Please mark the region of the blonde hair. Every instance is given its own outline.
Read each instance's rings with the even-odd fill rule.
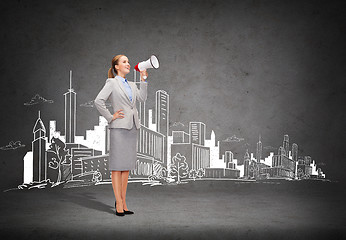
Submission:
[[[126,56],[124,55],[118,55],[114,57],[113,58],[111,63],[111,67],[108,71],[108,78],[114,78],[115,76],[114,73],[115,73],[116,75],[117,74],[117,70],[115,69],[115,65],[119,65],[118,64],[119,59],[123,56]],[[113,70],[114,72],[113,74]]]

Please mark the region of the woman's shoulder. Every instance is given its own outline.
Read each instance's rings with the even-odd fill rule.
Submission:
[[[106,83],[111,83],[115,82],[116,79],[114,78],[107,78],[106,81]]]

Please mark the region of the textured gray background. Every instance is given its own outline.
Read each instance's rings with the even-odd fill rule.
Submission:
[[[343,179],[345,168],[344,150],[346,133],[344,104],[346,99],[345,88],[345,5],[340,1],[136,1],[1,1],[1,59],[0,69],[1,85],[1,134],[0,145],[5,146],[10,140],[21,140],[27,147],[12,151],[1,151],[1,187],[14,187],[22,182],[22,158],[31,147],[32,129],[37,117],[37,110],[42,110],[42,118],[47,128],[49,119],[58,120],[58,129],[63,131],[64,114],[63,95],[67,90],[69,82],[69,70],[73,69],[73,87],[77,93],[78,105],[94,99],[105,82],[111,59],[114,55],[122,53],[128,56],[132,66],[154,53],[159,57],[161,64],[159,71],[150,70],[148,106],[154,107],[154,92],[160,88],[170,93],[171,125],[175,122],[202,121],[207,125],[207,134],[214,130],[219,141],[236,134],[250,144],[250,150],[254,151],[258,137],[261,133],[263,145],[277,148],[281,145],[284,134],[289,134],[291,143],[295,142],[299,145],[300,155],[311,155],[331,179]],[[99,114],[93,109],[79,107],[77,111],[77,132],[80,136],[97,123]],[[22,105],[37,93],[48,99],[53,99],[55,103],[29,107]]]

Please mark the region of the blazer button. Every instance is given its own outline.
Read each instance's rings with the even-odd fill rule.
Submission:
[[[130,108],[133,109],[133,107]]]

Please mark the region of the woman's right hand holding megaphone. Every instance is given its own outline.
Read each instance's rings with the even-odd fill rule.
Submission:
[[[140,71],[141,82],[142,81],[146,81],[147,77],[148,77],[148,73],[147,73],[146,69],[142,71]]]

